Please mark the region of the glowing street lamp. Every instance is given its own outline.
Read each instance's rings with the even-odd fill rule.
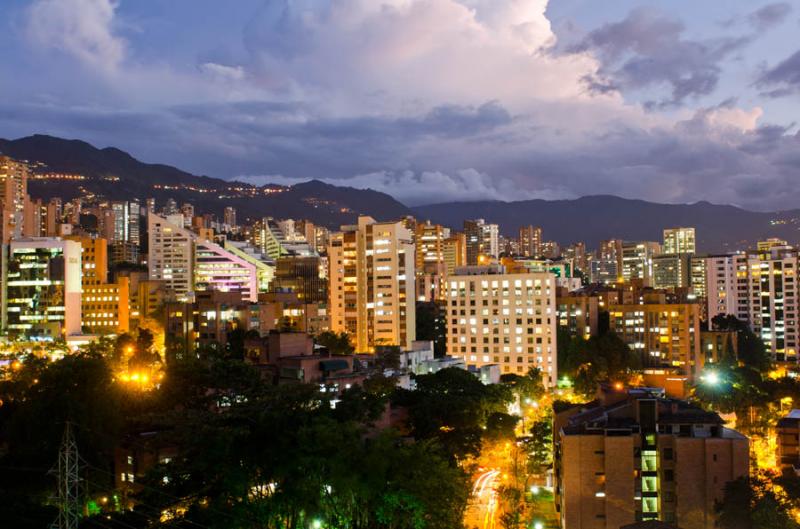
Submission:
[[[706,375],[702,377],[703,381],[712,386],[719,384],[720,380],[719,374],[714,371],[710,371]]]

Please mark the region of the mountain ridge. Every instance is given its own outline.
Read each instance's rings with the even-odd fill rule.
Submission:
[[[169,198],[194,204],[197,210],[221,215],[225,206],[235,206],[240,219],[270,216],[281,218],[303,218],[334,229],[354,222],[358,215],[369,215],[379,220],[394,220],[413,213],[421,221],[429,220],[457,229],[461,228],[464,219],[479,218],[499,224],[504,235],[515,236],[519,227],[530,224],[542,226],[544,240],[554,240],[563,245],[581,241],[594,249],[603,239],[660,240],[664,227],[691,226],[697,228],[698,250],[710,252],[722,252],[753,246],[756,241],[769,237],[779,237],[796,244],[800,238],[800,211],[757,212],[726,204],[714,204],[704,200],[689,204],[666,204],[605,194],[589,195],[575,199],[504,201],[494,200],[458,201],[408,207],[384,192],[335,185],[315,178],[290,186],[275,184],[255,185],[239,181],[192,174],[170,165],[142,162],[125,151],[113,146],[98,148],[85,141],[39,134],[13,140],[0,139],[0,153],[45,165],[34,167],[38,173],[51,172],[83,174],[87,179],[80,182],[31,179],[28,186],[33,197],[59,196],[68,199],[89,191],[113,200],[154,197],[161,204]]]
[[[11,157],[45,165],[34,169],[39,173],[50,172],[80,174],[88,179],[80,181],[67,181],[31,179],[29,185],[30,195],[47,199],[55,195],[70,200],[87,190],[112,200],[128,200],[134,197],[143,200],[153,196],[161,205],[169,198],[194,204],[198,211],[221,215],[226,206],[236,207],[240,219],[254,219],[266,216],[282,218],[303,218],[331,228],[353,223],[360,213],[370,215],[379,220],[388,220],[410,214],[407,207],[388,195],[375,191],[335,187],[318,180],[291,186],[271,184],[260,186],[234,180],[230,181],[203,175],[195,175],[169,165],[143,162],[117,147],[98,148],[85,141],[38,134],[14,140],[0,139],[0,152]]]

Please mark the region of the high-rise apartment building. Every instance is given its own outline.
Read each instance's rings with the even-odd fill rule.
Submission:
[[[236,231],[237,227],[238,227],[236,210],[233,206],[228,206],[224,208],[223,220],[224,226],[231,231]]]
[[[618,282],[621,278],[622,268],[622,241],[618,239],[612,239],[610,240],[601,241],[598,251],[598,258],[597,268],[593,278],[594,282],[609,284]]]
[[[119,277],[115,283],[108,283],[108,275],[109,265],[107,240],[99,238],[71,235],[64,238],[77,242],[81,245],[81,267],[82,273],[81,284],[82,294],[81,299],[82,325],[85,330],[92,334],[100,334],[128,332],[130,328],[130,283],[128,277]]]
[[[690,257],[689,285],[694,296],[705,303],[707,299],[708,291],[708,272],[707,267],[709,263],[706,256],[700,256],[694,255]],[[706,311],[703,315],[707,315]]]
[[[798,320],[800,309],[798,301],[798,254],[796,249],[786,246],[774,246],[769,251],[736,255],[737,287],[737,317],[749,323],[751,328],[763,341],[767,349],[776,361],[798,362]]]
[[[0,156],[0,213],[2,213],[2,220],[0,224],[0,241],[5,244],[13,238],[19,238],[23,236],[23,229],[26,203],[29,199],[27,190],[28,172],[28,166],[24,163],[5,156]]]
[[[567,288],[558,287],[557,292],[557,321],[559,328],[563,329],[572,337],[580,337],[587,339],[598,334],[599,328],[600,297],[578,293],[569,293]]]
[[[113,236],[109,239],[113,242],[130,242],[139,245],[140,241],[139,227],[140,217],[140,205],[138,201],[119,201],[111,203],[111,209],[114,213],[113,222]]]
[[[668,368],[680,370],[683,374],[692,377],[698,374],[703,365],[700,347],[700,305],[693,303],[667,303],[663,294],[646,296],[642,303],[624,304],[612,304],[608,306],[610,328],[636,353],[640,353],[643,368]]]
[[[415,237],[416,273],[417,299],[424,301],[436,301],[444,298],[442,284],[447,274],[447,265],[445,261],[445,242],[450,236],[450,229],[428,221],[424,223],[417,223]]]
[[[179,214],[172,215],[166,218],[150,213],[148,217],[148,269],[149,279],[163,281],[166,287],[171,290],[178,299],[185,299],[193,289],[193,269],[194,255],[193,234],[187,230],[183,228],[183,215]]]
[[[415,338],[415,300],[414,296],[415,256],[412,233],[399,222],[378,222],[370,217],[361,216],[356,226],[343,226],[341,233],[332,235],[328,248],[329,272],[329,305],[330,323],[332,331],[349,333],[354,342],[357,352],[370,352],[379,345],[397,345],[408,350]]]
[[[327,282],[321,275],[321,258],[317,256],[289,256],[279,258],[276,262],[275,273],[272,287],[272,291],[286,290],[294,292],[301,303],[307,304],[324,302],[328,299],[327,290]]]
[[[668,254],[694,254],[696,251],[695,228],[689,227],[679,227],[677,228],[669,228],[663,230],[663,253]]]
[[[751,329],[760,337],[775,360],[796,363],[798,359],[800,303],[797,284],[798,268],[798,251],[789,245],[777,244],[761,246],[765,250],[719,256],[707,257],[707,316],[710,321],[719,314],[728,314],[748,323]]]
[[[706,275],[706,293],[707,317],[709,322],[716,316],[721,314],[739,316],[738,303],[739,294],[738,293],[737,264],[735,255],[716,255],[704,258]],[[746,270],[743,270],[743,280],[746,275]]]
[[[542,251],[541,247],[542,239],[542,228],[529,225],[520,228],[518,240],[519,250],[518,249],[520,255],[528,257],[542,257]]]
[[[499,256],[499,226],[496,224],[487,224],[484,219],[464,220],[464,232],[466,240],[466,251],[467,265],[477,265],[481,259],[496,258]]]
[[[52,341],[81,333],[81,246],[78,242],[56,238],[22,238],[11,241],[8,252],[4,285],[3,325],[12,339],[23,339]]]
[[[571,409],[556,416],[554,429],[555,449],[555,498],[561,529],[617,529],[639,521],[660,520],[684,529],[715,529],[715,504],[723,498],[726,484],[749,474],[749,443],[746,437],[724,426],[724,422],[716,413],[707,411],[683,401],[664,397],[663,393],[641,388],[616,393],[607,388],[604,395],[584,409]]]
[[[669,289],[688,288],[690,285],[690,268],[691,256],[688,254],[664,254],[652,257],[652,278],[651,285],[657,289]]]
[[[453,274],[456,268],[468,265],[467,264],[466,241],[465,233],[455,233],[443,241],[443,257],[445,265],[445,270],[447,275]]]
[[[621,243],[621,270],[620,275],[623,281],[628,282],[635,280],[640,280],[646,285],[651,285],[653,274],[653,258],[660,253],[660,247],[659,243],[650,241],[626,241]]]
[[[438,264],[444,262],[444,241],[450,237],[450,230],[444,226],[428,222],[416,224],[416,228],[415,239],[416,247],[415,251],[417,272],[425,269],[427,265],[433,264],[434,268],[438,268]]]
[[[506,273],[502,266],[468,267],[457,270],[447,281],[447,351],[449,355],[461,358],[469,365],[479,366],[499,364],[502,373],[524,374],[534,367],[542,370],[544,382],[548,386],[555,382],[557,374],[556,320],[556,277],[550,272]]]

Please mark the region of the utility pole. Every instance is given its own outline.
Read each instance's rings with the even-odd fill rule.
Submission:
[[[50,529],[78,529],[79,524],[82,513],[81,496],[81,481],[80,477],[81,463],[77,445],[72,430],[71,422],[66,422],[61,445],[59,452],[57,465],[50,473],[56,475],[58,488],[55,500],[59,510],[58,518],[51,524]]]

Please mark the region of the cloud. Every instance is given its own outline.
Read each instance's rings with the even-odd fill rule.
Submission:
[[[243,67],[239,66],[230,66],[211,62],[201,63],[199,67],[200,71],[212,78],[216,80],[225,81],[240,81],[244,79],[245,75],[245,71]]]
[[[749,23],[755,28],[762,31],[773,27],[783,22],[792,11],[792,6],[786,2],[778,2],[765,5],[751,13],[748,17]]]
[[[112,70],[117,68],[126,56],[126,42],[121,37],[114,35],[113,28],[114,16],[117,5],[113,0],[36,0],[30,6],[27,13],[26,32],[31,41],[42,48],[58,50],[74,57],[88,66],[102,70]]]
[[[800,92],[800,49],[794,54],[768,69],[760,76],[756,83],[757,85],[765,89],[764,95],[772,97],[782,97]]]
[[[662,12],[651,8],[636,8],[624,19],[618,22],[606,24],[592,31],[578,44],[570,48],[572,52],[596,52],[603,60],[603,66],[596,75],[586,76],[585,81],[594,92],[603,93],[618,91],[639,90],[656,86],[666,86],[670,91],[670,96],[659,101],[654,100],[649,103],[650,108],[683,104],[688,98],[712,94],[717,86],[721,72],[720,63],[749,42],[751,37],[721,38],[701,41],[684,39],[685,25],[681,21]]]
[[[602,26],[562,52],[547,17],[547,0],[270,0],[248,18],[239,52],[201,51],[196,59],[145,61],[133,35],[124,41],[115,29],[127,23],[110,2],[62,0],[94,16],[76,21],[78,9],[36,12],[55,1],[38,0],[29,11],[53,30],[45,41],[34,39],[40,49],[67,52],[66,69],[78,62],[92,68],[64,79],[80,97],[6,98],[0,109],[4,136],[41,132],[124,148],[146,161],[171,163],[198,174],[227,177],[247,176],[251,181],[289,183],[312,179],[386,191],[411,204],[474,199],[572,198],[581,195],[607,193],[666,202],[693,202],[701,199],[742,204],[757,209],[794,206],[800,194],[791,183],[798,171],[797,138],[788,128],[763,123],[763,109],[729,100],[694,110],[678,106],[666,114],[658,111],[663,105],[688,105],[695,97],[714,93],[724,61],[741,48],[748,37],[701,40],[687,38],[683,22],[653,10],[636,10],[619,22]],[[78,22],[91,25],[95,44],[70,52],[64,38]],[[650,109],[631,101],[630,93],[653,95]]]
[[[437,171],[428,171],[416,172],[409,170],[396,172],[384,171],[357,175],[343,179],[323,179],[328,183],[363,189],[372,189],[386,193],[407,204],[416,205],[434,203],[442,200],[455,201],[473,201],[478,195],[484,200],[520,200],[532,198],[559,198],[546,193],[540,194],[530,190],[520,189],[513,181],[489,176],[472,168],[467,168],[448,173]],[[258,185],[272,183],[291,185],[306,181],[301,178],[288,178],[281,175],[244,175],[236,179]]]

